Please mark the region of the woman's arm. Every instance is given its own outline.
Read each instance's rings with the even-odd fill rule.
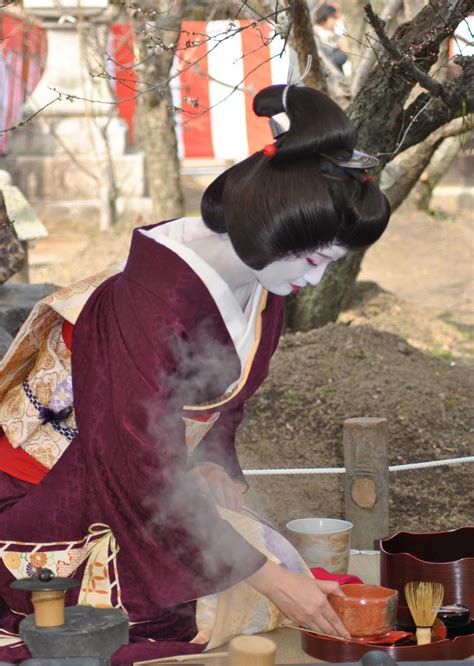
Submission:
[[[247,578],[247,583],[266,596],[291,620],[298,625],[318,632],[350,638],[350,635],[328,601],[327,597],[328,593],[343,594],[338,583],[331,581],[317,581],[302,574],[294,573],[268,560],[256,573]]]

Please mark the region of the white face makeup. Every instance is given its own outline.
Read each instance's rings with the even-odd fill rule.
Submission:
[[[347,250],[339,245],[333,244],[304,256],[279,260],[270,264],[260,271],[251,270],[261,285],[273,294],[284,296],[297,291],[309,284],[314,285],[318,284],[321,280],[327,267],[331,262],[336,261],[347,254]]]

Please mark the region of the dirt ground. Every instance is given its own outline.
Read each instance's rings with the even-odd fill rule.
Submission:
[[[361,275],[351,303],[336,323],[305,334],[285,335],[274,358],[269,378],[248,405],[246,419],[238,434],[239,453],[243,468],[342,466],[342,419],[353,416],[375,416],[388,418],[390,464],[422,461],[472,455],[474,447],[474,338],[473,278],[474,274],[474,225],[468,216],[432,216],[415,212],[407,205],[394,215],[386,235],[366,255]],[[431,530],[452,528],[473,522],[472,464],[390,473],[390,530]],[[135,219],[111,231],[98,233],[94,220],[48,224],[50,235],[32,251],[32,280],[66,285],[126,257],[131,226],[149,221]],[[313,515],[343,517],[342,475],[328,475],[251,477],[247,504],[281,527],[291,518]]]

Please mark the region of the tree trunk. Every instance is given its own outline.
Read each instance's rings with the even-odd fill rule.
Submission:
[[[462,115],[471,110],[474,103],[473,87],[474,69],[472,60],[464,59],[464,74],[450,86],[449,106],[445,101],[422,92],[406,111],[405,104],[417,81],[411,72],[385,52],[380,54],[377,65],[351,105],[348,114],[358,130],[358,146],[370,153],[376,154],[380,159],[379,171],[400,152],[409,146],[417,144],[454,117]],[[362,262],[363,252],[352,252],[328,271],[320,285],[312,288],[308,287],[290,300],[287,325],[295,331],[301,327],[305,330],[336,320],[344,297],[353,287]],[[437,59],[440,47],[447,33],[455,28],[461,17],[469,13],[472,0],[438,0],[436,8],[433,3],[424,8],[412,21],[399,27],[393,37],[402,52],[416,54],[416,62],[424,71],[428,71]],[[426,161],[418,172],[406,172],[406,183],[390,196],[394,210],[408,193],[442,139],[433,147],[426,146]],[[404,144],[400,146],[400,136]]]
[[[168,82],[174,54],[174,46],[178,40],[184,4],[184,0],[175,0],[171,3],[167,0],[140,0],[138,7],[130,10],[141,62],[137,68],[141,94],[138,99],[137,118],[137,139],[145,154],[148,188],[152,199],[153,215],[156,221],[182,216],[184,212],[184,201],[180,178],[180,168],[175,130],[175,114]]]
[[[175,129],[175,122],[171,94],[167,86],[161,98],[155,103],[150,104],[146,94],[140,98],[141,102],[138,106],[137,123],[137,137],[145,153],[146,161],[147,182],[152,201],[153,219],[157,221],[183,216],[184,212],[184,199],[181,185],[180,170]]]
[[[119,189],[117,185],[114,162],[110,147],[110,143],[107,134],[108,122],[105,126],[97,122],[96,125],[102,135],[104,153],[103,158],[103,163],[100,169],[100,211],[99,228],[102,230],[107,230],[116,224],[117,220],[117,198],[119,194]]]
[[[310,14],[306,0],[294,0],[293,22],[290,37],[290,43],[297,53],[299,65],[301,72],[305,70],[308,55],[312,55],[312,67],[305,80],[304,85],[315,88],[327,93],[327,85],[317,47],[314,39]]]
[[[295,331],[305,331],[322,326],[331,321],[336,321],[348,289],[347,284],[353,284],[360,269],[363,253],[359,251],[350,252],[345,259],[334,263],[329,266],[322,282],[315,287],[307,287],[299,293],[287,297],[285,327]]]

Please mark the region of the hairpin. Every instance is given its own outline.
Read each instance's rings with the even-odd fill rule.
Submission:
[[[273,138],[275,138],[289,130],[290,123],[289,118],[286,112],[282,112],[273,116],[269,120],[270,124],[270,128],[272,133]]]
[[[287,97],[290,87],[299,85],[305,78],[311,69],[312,61],[312,56],[308,55],[305,69],[300,77],[295,81],[289,80],[282,93],[282,104],[284,111],[274,115],[269,119],[271,131],[274,138],[289,130],[290,122],[287,113]],[[290,71],[289,78],[290,80],[294,71]]]
[[[379,163],[379,159],[355,148],[350,158],[348,159],[334,155],[329,155],[325,153],[320,153],[323,157],[332,163],[342,168],[363,169],[368,169],[376,167]]]
[[[287,96],[289,88],[293,86],[297,86],[304,81],[309,72],[311,68],[312,62],[312,55],[308,55],[306,65],[304,70],[301,76],[295,81],[289,81],[283,91],[282,98],[282,104],[285,112],[287,112]]]
[[[269,118],[273,138],[276,138],[290,129],[290,121],[287,112],[287,97],[290,87],[299,85],[304,79],[310,71],[312,63],[312,56],[308,55],[305,69],[302,75],[295,81],[289,81],[285,87],[282,94],[282,105],[285,110]],[[341,168],[356,169],[370,169],[375,167],[380,163],[379,159],[355,148],[349,158],[319,153],[327,160]],[[275,144],[269,144],[264,147],[263,152],[266,156],[271,157],[276,154],[277,148]],[[376,178],[373,176],[364,176],[359,182],[364,183]],[[293,71],[289,77],[291,79]]]

